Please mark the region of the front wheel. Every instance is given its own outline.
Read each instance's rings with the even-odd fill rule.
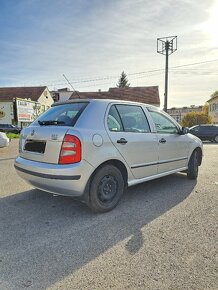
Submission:
[[[192,153],[192,154],[189,161],[187,173],[187,177],[190,179],[197,179],[198,175],[198,168],[199,164],[198,159],[198,154],[196,150]]]
[[[218,136],[217,134],[214,138],[214,140],[217,144],[218,142]]]
[[[118,203],[123,193],[124,189],[124,180],[121,171],[116,167],[112,165],[108,164],[101,167],[97,170],[92,179],[90,187],[90,197],[88,205],[95,212],[106,212],[112,210]]]

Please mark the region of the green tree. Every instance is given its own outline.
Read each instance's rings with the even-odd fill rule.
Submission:
[[[207,112],[204,112],[207,110],[200,112],[190,112],[188,113],[182,118],[181,125],[185,127],[191,127],[195,125],[204,124],[211,124],[212,122],[212,118],[209,116],[208,116]]]
[[[124,87],[129,87],[130,86],[130,82],[129,84],[128,82],[127,76],[124,71],[121,73],[121,75],[118,81],[117,87],[121,88]]]

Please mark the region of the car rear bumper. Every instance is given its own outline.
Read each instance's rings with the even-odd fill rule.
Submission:
[[[56,194],[60,195],[77,196],[81,196],[85,189],[87,183],[94,169],[89,163],[84,160],[78,163],[66,165],[51,164],[33,161],[25,159],[21,157],[17,157],[14,165],[18,175],[30,184],[39,189]]]

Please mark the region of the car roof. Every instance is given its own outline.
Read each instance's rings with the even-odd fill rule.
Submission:
[[[158,108],[149,104],[137,102],[123,100],[113,99],[81,99],[77,98],[79,99],[72,99],[64,101],[54,103],[53,105],[52,103],[52,107],[55,106],[66,104],[77,103],[89,103],[96,102],[109,103],[107,104],[114,103],[133,104],[143,105],[151,107]]]
[[[0,132],[0,135],[3,137],[7,137],[7,136],[5,132]]]
[[[207,127],[213,126],[217,127],[218,125],[214,124],[201,124],[198,126],[202,126]]]

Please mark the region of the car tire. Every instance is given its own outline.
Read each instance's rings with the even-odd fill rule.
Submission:
[[[192,154],[189,161],[188,166],[187,175],[188,179],[197,179],[198,175],[198,168],[199,164],[198,155],[197,151],[195,150]]]
[[[214,138],[214,142],[218,143],[218,136],[217,134]]]
[[[109,211],[116,207],[118,203],[121,198],[124,191],[124,180],[121,171],[116,167],[112,165],[108,164],[101,167],[95,172],[91,182],[89,194],[90,194],[89,199],[88,205],[92,210],[92,211],[101,213]]]

